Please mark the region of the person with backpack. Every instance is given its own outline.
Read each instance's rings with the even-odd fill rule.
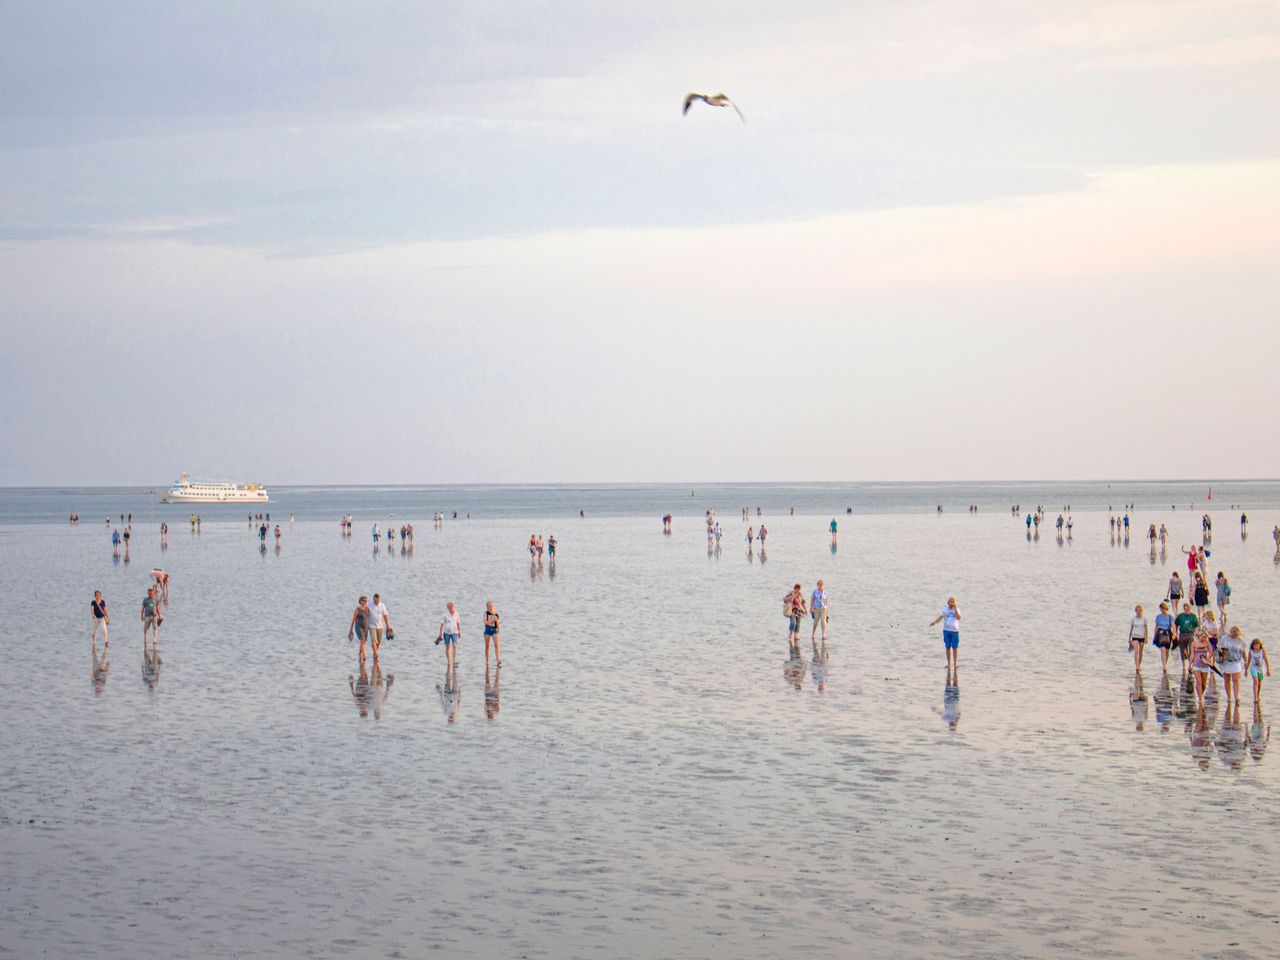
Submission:
[[[1219,571],[1215,582],[1216,594],[1216,603],[1218,608],[1220,621],[1225,627],[1227,617],[1225,608],[1230,603],[1231,588],[1228,580],[1223,572]]]
[[[784,616],[789,620],[788,641],[789,647],[799,650],[799,630],[801,621],[807,613],[807,606],[801,583],[796,583],[791,591],[783,599]]]

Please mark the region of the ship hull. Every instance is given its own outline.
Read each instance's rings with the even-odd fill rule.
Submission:
[[[171,491],[162,498],[162,503],[239,503],[258,504],[270,502],[266,493],[261,491],[243,492],[234,492],[223,495],[215,494],[199,494]]]

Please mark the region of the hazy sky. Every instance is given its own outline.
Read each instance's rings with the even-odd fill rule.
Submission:
[[[1280,477],[1276,395],[1280,356],[1280,2],[912,2],[556,3],[44,3],[4,3],[0,56],[0,484],[163,484],[181,472],[267,482],[368,482]],[[748,118],[700,105],[680,116],[688,90],[730,93]]]

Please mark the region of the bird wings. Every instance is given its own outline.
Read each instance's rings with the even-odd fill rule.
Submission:
[[[722,93],[711,95],[690,92],[685,98],[683,108],[682,115],[686,115],[695,100],[700,100],[708,105],[718,107],[731,106],[745,125],[745,117],[737,106],[729,97]]]

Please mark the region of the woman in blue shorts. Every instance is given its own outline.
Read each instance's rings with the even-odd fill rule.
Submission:
[[[958,666],[958,653],[959,635],[958,622],[961,618],[955,597],[949,597],[946,606],[936,619],[930,623],[931,627],[941,622],[943,623],[943,637],[948,669]]]

